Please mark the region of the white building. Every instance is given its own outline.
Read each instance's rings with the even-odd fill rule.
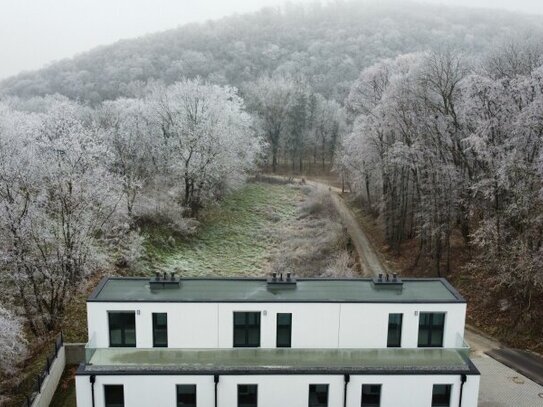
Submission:
[[[157,279],[109,278],[102,281],[87,302],[89,338],[86,361],[76,373],[77,407],[392,407],[477,406],[479,373],[469,359],[463,340],[466,308],[466,302],[445,279],[411,279],[383,281],[367,279],[302,279],[298,280],[234,279]]]

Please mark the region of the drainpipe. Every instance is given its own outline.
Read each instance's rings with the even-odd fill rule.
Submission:
[[[216,374],[214,376],[214,386],[215,384],[214,399],[215,403],[214,406],[217,407],[218,407],[218,390],[219,376],[220,375]]]
[[[346,407],[347,405],[347,388],[348,384],[350,381],[350,375],[348,374],[344,374],[344,401],[343,406]]]
[[[92,403],[92,407],[95,407],[95,402],[94,389],[94,385],[96,380],[96,376],[94,375],[90,375],[89,379],[91,384],[91,393]]]
[[[460,397],[459,398],[459,407],[463,406],[462,405],[463,391],[463,387],[465,383],[467,380],[467,376],[464,374],[462,374],[461,377]]]

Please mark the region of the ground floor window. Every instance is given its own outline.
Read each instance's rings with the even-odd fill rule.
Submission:
[[[362,394],[361,407],[380,407],[381,393],[381,384],[363,384],[362,387]]]
[[[311,384],[309,387],[309,407],[328,407],[328,384]]]
[[[242,385],[241,383],[238,387],[238,407],[257,407],[257,403],[258,395],[257,385],[253,384],[248,384]]]
[[[176,385],[177,391],[177,407],[196,407],[196,385],[186,384],[182,385]]]
[[[104,385],[105,407],[124,407],[124,389],[123,385]]]
[[[432,407],[450,407],[451,391],[451,385],[445,384],[437,384],[433,386],[432,399]]]

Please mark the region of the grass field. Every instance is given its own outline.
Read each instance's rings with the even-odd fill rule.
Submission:
[[[298,206],[304,196],[299,188],[287,185],[275,185],[256,183],[250,183],[240,190],[227,197],[221,204],[207,210],[202,215],[202,223],[197,235],[188,240],[171,234],[159,228],[145,230],[147,258],[145,270],[152,272],[158,271],[175,272],[183,276],[199,276],[208,275],[229,276],[258,275],[266,272],[273,254],[281,242],[280,231],[296,220]]]

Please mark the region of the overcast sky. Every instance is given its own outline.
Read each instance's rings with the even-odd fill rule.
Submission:
[[[253,11],[265,6],[285,4],[285,0],[0,0],[0,79],[25,70],[37,69],[49,62],[71,56],[99,45],[110,43],[123,38],[130,38],[157,31],[173,28],[188,22],[203,21],[231,14]],[[543,14],[543,0],[424,0],[428,3],[442,3],[483,7],[504,8],[526,12]],[[313,0],[294,0],[293,2],[308,1]]]

